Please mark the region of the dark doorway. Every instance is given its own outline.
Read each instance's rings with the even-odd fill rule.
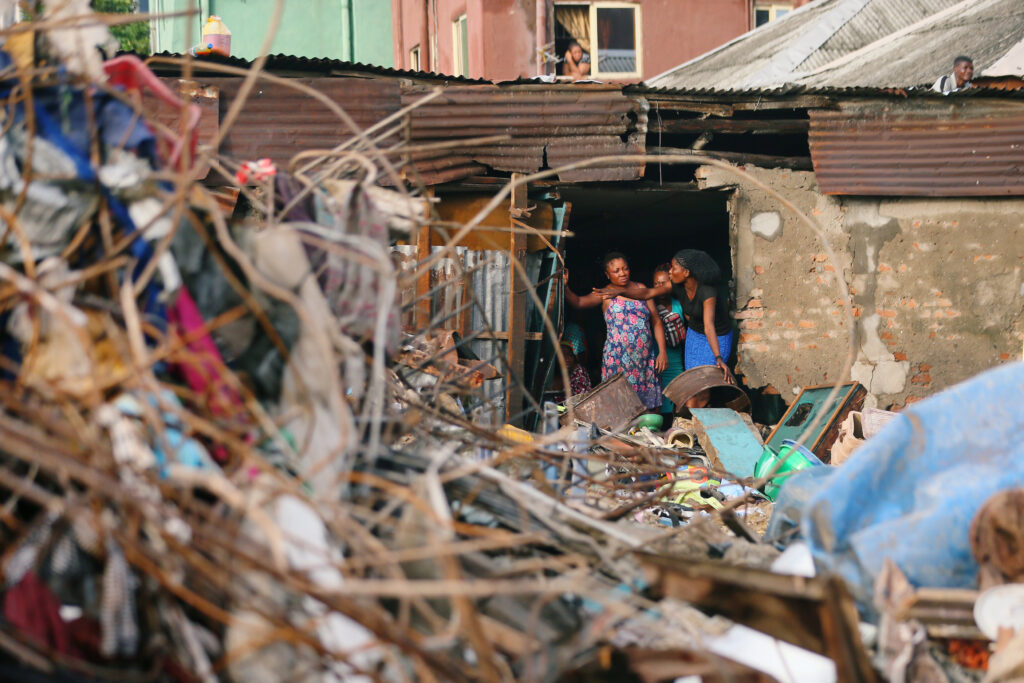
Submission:
[[[651,285],[655,266],[668,262],[679,249],[692,248],[705,250],[716,260],[723,272],[722,296],[729,297],[732,311],[732,268],[729,235],[728,192],[701,191],[687,182],[674,185],[584,185],[562,186],[558,190],[561,197],[572,204],[569,227],[574,236],[567,240],[565,255],[570,274],[569,286],[579,295],[606,284],[601,261],[608,251],[622,252],[628,257],[633,281]],[[567,309],[567,320],[576,320],[586,332],[588,351],[587,366],[594,384],[600,381],[601,356],[605,337],[605,324],[600,308],[577,312]]]

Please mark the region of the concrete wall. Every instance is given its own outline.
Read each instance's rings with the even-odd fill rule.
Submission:
[[[838,254],[839,264],[832,264],[812,232],[764,191],[740,183],[721,169],[703,167],[698,174],[704,188],[738,185],[731,204],[731,239],[736,280],[739,369],[751,387],[774,386],[789,402],[801,386],[834,381],[849,342],[838,291],[830,276],[837,267],[852,291],[857,354],[851,377],[868,387],[872,401],[883,407],[905,405],[993,366],[1020,359],[1024,327],[1024,199],[972,200],[827,197],[818,193],[813,173],[745,168],[819,222]]]
[[[535,5],[533,0],[436,0],[391,0],[394,23],[394,60],[397,68],[413,69],[408,53],[418,44],[421,49],[421,70],[454,74],[454,41],[452,23],[462,14],[466,15],[469,40],[468,77],[498,80],[511,80],[524,76],[532,76],[536,72],[534,50]],[[436,49],[436,60],[431,54]]]
[[[451,21],[466,12],[470,41],[469,76],[494,80],[506,80],[537,75],[535,48],[536,0],[436,0],[437,50],[436,70],[442,73],[453,73]],[[752,0],[636,0],[641,9],[641,33],[643,78],[649,78],[696,57],[749,30],[752,17]],[[422,68],[431,70],[431,61],[423,59],[433,44],[435,18],[433,0],[390,0],[394,19],[395,65],[399,68],[411,68],[408,51],[417,44],[421,45]],[[549,30],[553,25],[553,19],[549,17]]]
[[[289,0],[285,2],[283,15],[269,53],[316,58],[338,59],[387,66],[393,66],[391,14],[391,4],[385,0]],[[232,33],[232,55],[246,59],[256,58],[267,33],[275,0],[206,0],[198,5],[192,0],[150,0],[155,13],[167,13],[187,10],[192,6],[201,6],[201,14],[190,20],[186,16],[154,21],[153,38],[154,51],[184,53],[200,42],[202,25],[211,14],[220,16]],[[191,43],[186,33],[189,21],[192,25]]]

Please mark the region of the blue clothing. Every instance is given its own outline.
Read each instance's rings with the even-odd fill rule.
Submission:
[[[661,374],[662,388],[667,387],[672,380],[684,371],[683,354],[683,346],[672,348],[667,348],[666,351],[668,358],[668,366]],[[670,414],[674,412],[674,404],[666,397],[663,399],[661,412]],[[682,318],[683,314],[682,304],[677,300],[673,298],[671,302],[671,310]]]
[[[701,332],[689,327],[686,334],[684,358],[686,370],[703,365],[716,365],[715,356],[706,336]],[[731,330],[726,334],[717,336],[721,358],[728,360],[731,353],[733,342],[733,331]]]

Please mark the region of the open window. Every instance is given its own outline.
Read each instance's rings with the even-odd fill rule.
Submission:
[[[560,58],[573,40],[579,43],[591,65],[591,76],[600,79],[640,79],[642,75],[642,54],[640,5],[628,2],[605,2],[573,3],[568,2],[554,4],[555,28],[555,49]]]
[[[408,67],[410,70],[419,71],[421,70],[421,64],[420,47],[418,44],[410,49]]]
[[[467,15],[463,14],[454,20],[452,25],[453,31],[453,75],[460,76],[468,76],[468,38]]]

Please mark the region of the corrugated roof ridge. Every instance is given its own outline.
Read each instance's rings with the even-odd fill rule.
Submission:
[[[399,69],[377,65],[328,58],[274,53],[269,54],[264,68],[286,68],[298,66],[309,66],[334,70],[347,70],[384,75],[430,80],[488,84],[492,81],[432,72]],[[226,64],[247,68],[251,66],[254,61],[235,56],[226,57],[219,55],[194,57],[195,64],[199,67],[205,62]],[[180,53],[163,52],[152,55],[158,57],[172,57],[183,58],[189,56]]]
[[[756,27],[711,50],[661,73],[646,80],[645,84],[651,84],[660,79],[664,78],[693,64],[720,53],[742,41],[749,40],[754,34],[763,35],[767,31],[780,31],[779,27],[781,23],[800,12],[807,12],[818,9],[824,5],[837,3],[841,0],[816,0],[802,6],[779,20]]]

